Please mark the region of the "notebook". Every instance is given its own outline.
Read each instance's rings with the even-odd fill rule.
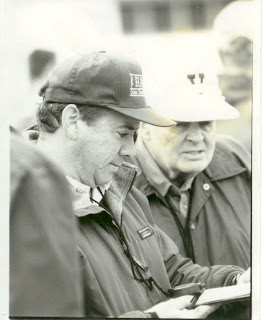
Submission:
[[[195,307],[202,305],[208,305],[212,304],[217,303],[240,301],[245,300],[250,298],[250,291],[251,293],[250,283],[243,283],[245,284],[240,284],[232,286],[216,288],[206,289],[201,295],[195,305]]]

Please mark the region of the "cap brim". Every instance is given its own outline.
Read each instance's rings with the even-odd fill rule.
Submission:
[[[226,102],[224,101],[214,105],[210,105],[210,101],[196,101],[186,104],[184,100],[182,103],[176,102],[176,104],[180,108],[175,108],[173,104],[169,106],[165,103],[165,116],[175,121],[186,122],[197,122],[206,121],[221,120],[234,119],[239,117],[239,111]]]
[[[161,127],[166,127],[170,126],[175,125],[174,121],[161,115],[150,107],[134,108],[129,108],[116,106],[108,105],[107,107],[113,110],[128,116],[132,118],[136,119],[149,124]]]

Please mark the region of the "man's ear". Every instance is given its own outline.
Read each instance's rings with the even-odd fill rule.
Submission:
[[[64,131],[67,138],[71,140],[76,140],[78,133],[79,128],[78,125],[78,121],[80,118],[80,114],[78,108],[73,104],[68,104],[64,109],[62,113],[61,122],[62,120],[62,126]]]
[[[142,123],[141,121],[139,129],[139,133],[142,137],[144,141],[150,141],[151,139],[151,132],[150,127],[152,126],[146,123]]]

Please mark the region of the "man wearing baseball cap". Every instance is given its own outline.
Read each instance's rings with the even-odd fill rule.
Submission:
[[[137,152],[136,163],[141,170],[135,184],[140,190],[148,198],[155,223],[171,237],[178,247],[181,254],[190,258],[196,263],[209,266],[219,264],[234,264],[246,268],[250,265],[250,229],[251,207],[251,177],[250,170],[251,162],[250,155],[246,149],[236,141],[229,137],[216,135],[216,121],[238,118],[238,111],[227,103],[221,94],[216,77],[204,72],[184,73],[180,80],[181,90],[167,88],[165,92],[161,92],[160,108],[171,119],[175,120],[176,125],[166,128],[159,128],[143,124],[140,129],[136,144]],[[234,119],[230,124],[234,127]]]
[[[135,155],[134,141],[133,136],[141,121],[158,126],[171,126],[174,122],[161,116],[147,105],[144,98],[141,67],[133,59],[101,51],[83,55],[74,56],[52,71],[40,92],[43,97],[43,102],[39,107],[37,114],[39,131],[37,145],[59,165],[65,174],[71,187],[74,200],[73,204],[78,226],[77,231],[77,249],[81,260],[82,288],[84,303],[85,316],[89,318],[124,317],[175,317],[194,318],[205,317],[218,306],[201,306],[193,310],[187,310],[192,296],[173,299],[169,289],[179,284],[202,281],[209,287],[226,286],[245,281],[249,273],[239,267],[230,265],[224,266],[203,267],[193,264],[191,260],[180,256],[176,245],[160,230],[155,226],[147,200],[136,188],[132,187],[136,174],[136,167],[123,160]]]

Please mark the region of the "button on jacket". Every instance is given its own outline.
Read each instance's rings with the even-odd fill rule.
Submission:
[[[180,215],[173,197],[171,183],[158,167],[140,138],[136,141],[137,153],[137,158],[135,162],[141,169],[135,182],[136,187],[148,198],[155,223],[170,236],[178,247],[182,255],[192,258],[197,264],[209,266],[219,264],[235,264],[246,269],[250,264],[250,231],[251,209],[251,174],[250,169],[251,161],[249,153],[233,139],[223,136],[218,136],[214,156],[209,166],[195,177],[191,188],[188,214],[187,219]]]
[[[151,317],[143,311],[168,298],[165,293],[172,287],[179,284],[195,282],[206,282],[208,287],[224,286],[232,284],[235,274],[244,272],[241,268],[229,266],[202,267],[193,264],[191,260],[182,257],[173,241],[154,224],[147,199],[136,188],[131,187],[135,177],[136,167],[125,162],[114,176],[109,189],[105,191],[104,197],[98,206],[87,205],[75,211],[78,224],[77,239],[79,255],[81,260],[82,290],[84,296],[85,316],[89,318],[121,317]],[[73,195],[78,198],[80,194],[75,194],[76,190],[72,188]]]

